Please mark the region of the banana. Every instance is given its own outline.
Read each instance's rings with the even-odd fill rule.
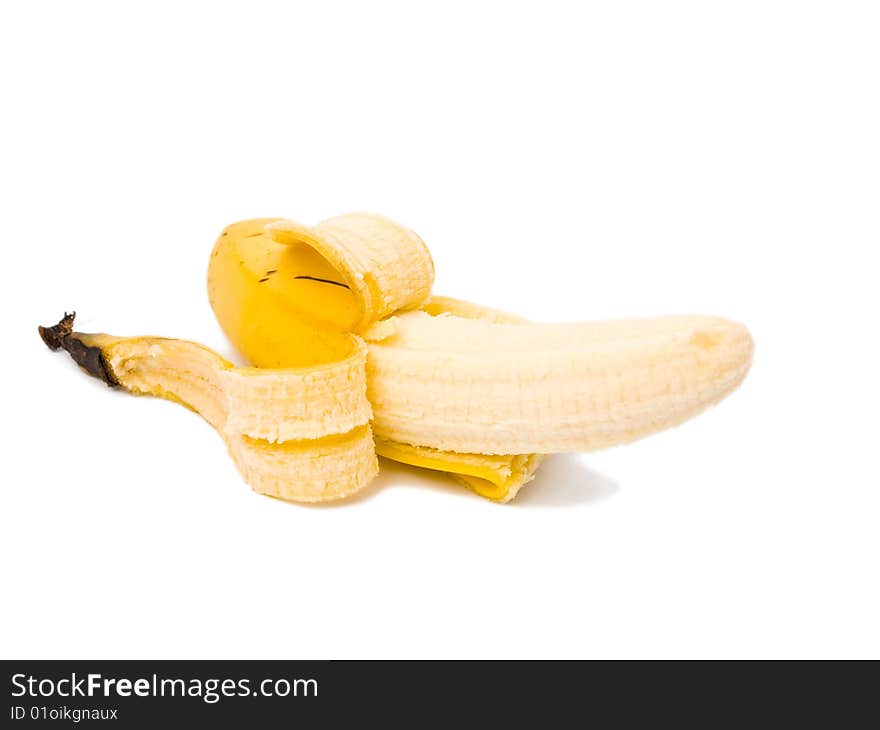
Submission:
[[[377,472],[376,455],[449,473],[482,496],[506,503],[531,479],[546,454],[597,449],[628,442],[685,421],[726,396],[742,382],[751,364],[753,341],[744,325],[717,317],[689,316],[537,325],[510,314],[453,298],[431,296],[435,267],[425,243],[412,231],[376,214],[348,214],[309,227],[279,218],[252,219],[227,226],[215,244],[208,267],[208,296],[221,328],[251,367],[237,367],[197,343],[149,337],[123,338],[72,332],[72,316],[40,332],[50,349],[64,348],[88,373],[137,394],[151,394],[177,401],[199,412],[223,437],[238,468],[255,491],[292,500],[313,501],[343,498],[362,489]]]

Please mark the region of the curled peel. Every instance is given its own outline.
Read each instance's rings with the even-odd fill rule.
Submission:
[[[358,213],[338,216],[327,220],[313,227],[307,227],[288,220],[280,220],[267,225],[266,230],[274,241],[288,245],[304,244],[316,251],[338,272],[354,296],[354,303],[360,314],[360,319],[354,323],[354,330],[362,331],[377,321],[398,311],[418,306],[429,296],[434,276],[433,262],[425,244],[414,232],[378,215]]]
[[[222,435],[237,467],[254,490],[270,496],[305,502],[323,501],[350,496],[368,483],[378,471],[370,426],[371,408],[365,396],[364,366],[366,350],[359,338],[351,338],[351,355],[327,367],[264,370],[250,367],[237,367],[208,348],[194,342],[156,337],[122,337],[73,332],[71,317],[58,345],[71,353],[90,352],[89,362],[101,363],[100,367],[88,367],[78,360],[90,374],[137,395],[153,395],[175,401],[197,412]]]
[[[510,314],[455,299],[430,296],[434,271],[430,253],[417,234],[379,215],[350,213],[310,227],[280,219],[256,219],[227,226],[213,249],[208,272],[208,295],[222,329],[252,367],[236,367],[200,344],[159,338],[121,338],[72,332],[72,317],[39,332],[50,349],[64,348],[90,374],[135,393],[167,397],[200,412],[222,435],[242,474],[256,491],[293,500],[316,501],[346,497],[364,487],[377,471],[376,454],[418,466],[449,472],[483,497],[508,502],[533,476],[545,454],[601,448],[630,441],[686,420],[731,392],[748,373],[753,345],[747,330],[737,323],[710,317],[672,317],[607,322],[537,325]]]

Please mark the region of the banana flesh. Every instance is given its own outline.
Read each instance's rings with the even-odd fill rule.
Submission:
[[[208,293],[214,312],[226,335],[252,367],[237,367],[197,343],[157,338],[120,338],[71,332],[70,323],[40,330],[49,347],[66,349],[88,372],[134,393],[156,395],[178,401],[202,414],[222,435],[240,471],[256,491],[287,499],[313,501],[342,498],[362,489],[376,473],[376,454],[417,466],[447,472],[484,497],[505,503],[532,478],[545,454],[596,449],[624,443],[685,421],[726,396],[744,379],[750,366],[754,342],[743,325],[719,318],[693,316],[560,324],[532,324],[517,316],[453,298],[430,296],[435,269],[428,249],[414,232],[379,215],[350,213],[310,227],[278,218],[254,219],[227,226],[213,248],[208,271]]]
[[[374,410],[374,432],[380,438],[456,452],[495,454],[587,451],[623,443],[678,424],[723,398],[740,383],[747,372],[753,341],[742,326],[723,319],[707,317],[668,317],[651,319],[551,325],[501,323],[411,312],[395,316],[375,339],[370,331],[364,335],[370,343],[367,371],[368,396]]]

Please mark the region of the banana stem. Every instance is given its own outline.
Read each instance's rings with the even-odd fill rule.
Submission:
[[[65,313],[61,320],[55,325],[47,327],[38,326],[38,331],[43,341],[50,350],[64,349],[77,364],[88,374],[101,380],[111,387],[119,387],[119,383],[108,366],[100,347],[88,345],[81,339],[80,333],[73,332],[73,324],[76,316],[75,312]]]

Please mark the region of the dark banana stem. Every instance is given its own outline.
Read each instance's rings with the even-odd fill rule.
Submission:
[[[76,312],[65,313],[61,320],[55,325],[48,327],[39,326],[38,331],[43,341],[50,350],[64,349],[77,364],[88,374],[101,380],[111,387],[116,387],[120,385],[108,365],[100,347],[85,344],[78,333],[72,331]]]

